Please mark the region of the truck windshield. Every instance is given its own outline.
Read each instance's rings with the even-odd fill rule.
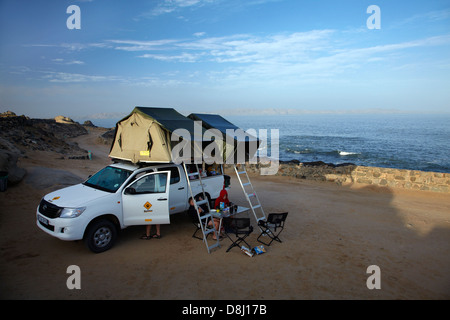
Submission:
[[[116,192],[121,185],[125,182],[132,172],[127,170],[122,169],[109,166],[98,172],[83,183],[84,185],[108,192]]]

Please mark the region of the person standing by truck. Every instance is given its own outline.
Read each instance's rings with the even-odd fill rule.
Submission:
[[[158,239],[162,238],[161,237],[160,228],[160,224],[157,224],[156,227],[156,233],[152,235],[151,234],[151,229],[152,225],[146,225],[146,233],[140,237],[140,239],[145,240],[149,240],[153,238]]]

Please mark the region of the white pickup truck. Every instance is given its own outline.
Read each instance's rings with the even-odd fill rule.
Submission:
[[[47,233],[62,240],[84,240],[88,248],[95,253],[106,251],[112,247],[120,230],[132,225],[163,224],[169,224],[171,214],[187,211],[189,206],[188,200],[191,195],[186,181],[196,177],[191,175],[187,178],[182,166],[173,164],[162,164],[141,166],[128,163],[115,163],[104,168],[82,183],[55,191],[44,196],[37,209],[37,226]],[[209,201],[217,198],[224,185],[224,179],[221,166],[216,174],[202,178],[204,189]],[[191,186],[194,196],[202,195],[202,189],[198,178],[190,181]]]

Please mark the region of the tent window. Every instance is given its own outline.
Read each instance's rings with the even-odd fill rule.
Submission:
[[[121,149],[122,149],[122,143],[121,134],[120,134],[118,139],[118,143]]]
[[[153,141],[149,130],[148,134],[147,149],[149,151],[151,150],[153,143]]]

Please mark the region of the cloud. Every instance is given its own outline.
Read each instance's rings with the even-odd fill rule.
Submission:
[[[415,24],[419,22],[421,23],[428,22],[430,23],[437,22],[450,19],[450,9],[448,8],[446,9],[438,10],[417,14],[414,15],[405,19],[397,21],[392,23],[391,27],[400,27],[404,28],[406,24],[407,25]]]
[[[129,87],[143,87],[164,88],[196,85],[196,82],[190,80],[183,80],[179,78],[177,72],[169,73],[164,73],[160,75],[148,76],[143,76],[129,77],[117,75],[111,75],[89,74],[65,72],[32,69],[28,67],[19,66],[17,67],[10,67],[9,73],[20,75],[29,80],[45,81],[59,86],[78,84],[117,84]],[[62,62],[65,60],[59,58],[54,60]]]
[[[207,34],[206,33],[206,32],[197,32],[192,35],[195,37],[202,37]]]
[[[48,71],[42,71],[43,75],[41,78],[50,82],[55,83],[68,83],[91,82],[96,82],[115,81],[119,81],[123,80],[119,77],[111,76],[94,75],[90,75],[75,73],[58,72]]]
[[[403,42],[362,47],[349,44],[346,38],[345,32],[326,29],[291,33],[283,33],[261,36],[250,34],[237,34],[220,37],[195,37],[188,39],[165,39],[153,41],[119,40],[109,40],[112,44],[116,45],[115,49],[133,52],[143,52],[135,57],[170,63],[197,63],[200,70],[202,64],[215,63],[215,67],[206,72],[209,79],[217,82],[256,83],[267,81],[282,83],[327,79],[351,71],[357,70],[371,64],[383,63],[393,59],[401,52],[413,48],[437,46],[450,44],[450,35],[444,35]]]
[[[52,59],[53,62],[60,65],[81,65],[86,64],[82,61],[78,60],[72,60],[68,61],[64,59],[60,58],[55,58],[57,59]]]
[[[205,5],[217,2],[217,0],[166,0],[159,3],[149,12],[142,14],[140,17],[148,18],[154,16],[158,16],[174,12],[179,11],[185,8],[196,8],[201,7]]]
[[[143,51],[164,50],[168,45],[173,44],[178,42],[178,40],[170,39],[165,39],[163,40],[144,41],[132,40],[107,40],[107,43],[114,45],[114,49],[118,50],[129,51]]]
[[[199,60],[199,55],[187,53],[182,53],[179,55],[170,55],[172,56],[165,55],[149,54],[145,54],[137,57],[142,58],[146,58],[158,60],[168,62],[174,61],[177,62],[195,62]]]
[[[311,31],[288,34],[281,34],[264,37],[260,37],[249,34],[237,34],[229,36],[219,37],[209,37],[198,39],[197,35],[195,39],[170,39],[150,41],[122,40],[109,40],[110,43],[118,45],[114,49],[128,51],[158,51],[160,54],[149,53],[138,56],[142,58],[153,58],[157,60],[188,62],[200,62],[205,61],[223,63],[229,62],[240,63],[266,63],[273,60],[280,61],[298,61],[314,52],[330,49],[329,38],[334,32],[333,30],[315,30]]]
[[[137,85],[176,86],[204,81],[217,85],[225,84],[236,87],[250,85],[294,85],[304,83],[335,81],[343,81],[343,77],[351,77],[357,70],[376,70],[384,67],[386,71],[401,70],[401,65],[412,65],[413,61],[405,53],[416,48],[425,48],[450,45],[450,35],[442,35],[409,41],[368,46],[362,46],[358,39],[348,39],[348,31],[324,29],[289,33],[285,32],[262,36],[258,34],[235,34],[219,37],[207,37],[205,33],[199,33],[183,39],[160,39],[147,41],[131,39],[111,39],[100,42],[81,45],[66,43],[56,45],[36,44],[32,46],[52,46],[66,48],[73,50],[93,50],[97,49],[125,51],[129,53],[128,59],[142,59],[153,60],[158,63],[158,67],[176,74],[171,76],[163,73],[151,73],[152,78],[93,75],[85,75],[77,73],[53,72],[46,73],[43,79],[53,82],[63,83],[113,81]],[[59,58],[52,61],[56,64],[81,65],[85,61]],[[191,64],[188,71],[182,71],[187,63]],[[195,1],[184,3],[188,5],[195,5]],[[450,63],[445,58],[440,64]],[[162,63],[171,63],[169,69]],[[365,67],[376,66],[372,68]]]
[[[98,42],[96,43],[70,43],[48,44],[25,44],[22,46],[27,47],[46,47],[50,48],[52,47],[57,48],[61,48],[67,51],[71,52],[76,51],[80,51],[88,49],[89,49],[107,48],[111,46],[106,42]]]
[[[172,13],[176,13],[181,12],[186,9],[194,10],[210,5],[220,4],[222,6],[217,10],[225,10],[233,8],[233,10],[237,10],[251,6],[263,5],[267,3],[278,2],[285,1],[283,0],[248,0],[244,1],[238,0],[239,1],[223,0],[165,0],[159,2],[153,9],[140,15],[134,20],[138,20],[141,18],[152,18],[163,15]]]

